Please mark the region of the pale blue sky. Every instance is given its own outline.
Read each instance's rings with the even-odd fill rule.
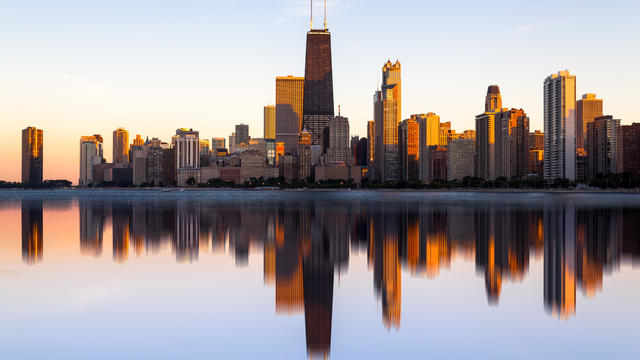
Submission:
[[[0,0],[0,119],[7,128],[1,139],[0,179],[18,179],[19,169],[19,130],[31,124],[45,129],[45,177],[77,178],[78,136],[99,133],[105,137],[106,158],[111,159],[111,131],[123,125],[133,133],[169,139],[179,126],[199,129],[202,137],[228,137],[236,123],[249,123],[251,136],[262,137],[262,106],[275,102],[274,76],[304,73],[305,35],[309,25],[307,0],[239,1],[169,0],[113,0],[109,1],[63,0]],[[640,61],[640,1],[421,1],[329,0],[329,26],[332,32],[335,102],[350,119],[352,134],[365,135],[366,121],[372,119],[372,97],[380,77],[381,66],[388,59],[399,59],[403,66],[403,118],[415,113],[434,111],[459,131],[474,128],[474,115],[482,111],[487,85],[500,84],[505,106],[523,108],[531,117],[532,129],[542,129],[542,84],[545,77],[565,68],[577,75],[578,93],[593,92],[604,99],[605,112],[622,119],[624,124],[640,120],[640,110],[635,106],[640,75],[637,66]],[[316,25],[322,24],[322,1],[315,1]]]

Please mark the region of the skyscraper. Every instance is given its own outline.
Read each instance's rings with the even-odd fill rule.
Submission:
[[[239,124],[235,126],[235,132],[236,136],[235,141],[236,141],[236,145],[240,144],[244,144],[249,145],[249,126],[245,124]]]
[[[93,166],[103,162],[103,138],[99,135],[94,135],[92,136],[82,136],[80,140],[80,167],[79,180],[78,184],[81,186],[86,186],[93,183]]]
[[[375,156],[376,178],[381,181],[399,181],[399,176],[398,169],[399,165],[398,160],[398,126],[401,120],[401,65],[398,60],[394,65],[389,61],[382,67],[382,85],[381,90],[376,92],[374,96],[374,115],[376,126],[376,145]]]
[[[447,147],[447,181],[461,180],[468,176],[474,176],[475,158],[475,139],[459,139],[455,140],[452,140]]]
[[[34,127],[28,127],[22,130],[22,182],[25,184],[37,184],[42,183],[43,179],[43,131]]]
[[[501,110],[502,102],[499,86],[495,85],[489,85],[485,101],[485,112],[476,116],[476,161],[475,168],[476,176],[485,180],[491,180],[495,179],[495,158],[494,154],[495,146],[495,121],[496,113]]]
[[[585,141],[587,134],[587,125],[592,122],[597,117],[603,116],[603,99],[597,99],[595,94],[584,94],[581,99],[577,100],[576,107],[576,147],[583,150],[586,146]]]
[[[640,175],[640,123],[633,123],[632,125],[622,126],[619,127],[618,145],[617,165],[616,169],[618,173],[628,173],[637,179]]]
[[[112,160],[114,164],[129,164],[129,132],[123,128],[119,128],[113,131],[113,158]]]
[[[600,116],[587,124],[587,135],[585,143],[587,152],[588,166],[588,178],[594,178],[599,175],[617,174],[617,160],[620,120],[615,119],[611,116]]]
[[[294,153],[297,148],[299,134],[302,129],[303,115],[304,89],[304,77],[299,77],[288,76],[286,77],[276,77],[276,141],[284,143],[285,147],[285,153]]]
[[[523,109],[503,109],[502,111],[495,114],[495,141],[494,154],[495,176],[509,179],[516,178],[522,178],[528,174],[529,164],[529,119]]]
[[[545,137],[544,160],[544,180],[552,180],[558,178],[564,178],[575,181],[576,174],[576,75],[570,75],[569,71],[561,71],[546,78],[544,85],[544,127]]]
[[[417,120],[412,118],[410,119],[405,119],[400,123],[398,131],[398,143],[400,174],[400,180],[406,182],[419,182],[420,135],[419,130],[420,125]]]
[[[329,130],[329,142],[327,152],[327,158],[329,163],[342,163],[347,165],[351,165],[351,153],[349,147],[349,138],[350,134],[349,129],[349,122],[347,117],[337,116],[330,119]]]
[[[329,125],[331,119],[334,115],[333,83],[332,70],[331,35],[329,31],[326,27],[326,16],[324,29],[315,29],[311,28],[307,35],[305,66],[303,113],[303,127],[307,129],[311,135],[312,145],[321,145],[325,151],[328,144],[325,144],[327,134],[325,130]]]
[[[200,179],[200,167],[199,144],[199,133],[200,132],[182,128],[177,130],[174,139],[176,174],[178,185],[182,186],[186,185],[188,180],[192,177],[197,183]]]
[[[272,105],[264,106],[264,140],[276,140],[276,106]]]

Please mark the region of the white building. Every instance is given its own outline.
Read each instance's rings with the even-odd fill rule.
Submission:
[[[80,160],[79,185],[82,186],[87,186],[93,183],[93,166],[102,163],[103,157],[103,138],[99,135],[94,135],[92,136],[82,136],[80,142]]]
[[[552,180],[558,178],[565,178],[571,180],[576,180],[576,75],[570,75],[569,71],[561,71],[546,78],[544,86],[544,180]]]
[[[200,144],[199,137],[199,132],[184,128],[176,130],[176,136],[173,137],[176,160],[176,174],[178,186],[186,186],[188,178],[194,178],[195,182],[200,182],[200,153],[199,148]]]

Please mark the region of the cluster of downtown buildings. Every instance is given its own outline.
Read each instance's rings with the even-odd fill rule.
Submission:
[[[331,37],[325,22],[325,29],[312,29],[307,33],[305,77],[284,76],[276,78],[276,105],[264,106],[264,137],[256,139],[250,138],[248,125],[238,124],[226,147],[226,138],[201,139],[198,131],[179,128],[168,144],[157,138],[144,139],[139,135],[129,144],[129,133],[121,127],[113,132],[113,162],[106,163],[102,150],[103,138],[99,134],[80,138],[80,186],[101,185],[121,185],[184,186],[216,179],[226,182],[243,183],[252,179],[284,178],[287,182],[300,183],[331,180],[380,182],[427,183],[458,180],[474,177],[489,181],[499,179],[587,180],[602,175],[625,173],[640,176],[640,123],[621,127],[620,120],[603,114],[603,101],[588,93],[576,101],[576,77],[565,70],[550,76],[544,82],[544,131],[530,131],[529,118],[523,109],[504,108],[498,85],[489,85],[483,113],[475,117],[475,129],[457,133],[435,113],[417,114],[402,121],[401,63],[388,61],[382,68],[382,85],[373,96],[374,120],[367,123],[367,137],[350,137],[348,118],[334,114]],[[23,130],[23,183],[42,182],[42,131],[31,127]]]

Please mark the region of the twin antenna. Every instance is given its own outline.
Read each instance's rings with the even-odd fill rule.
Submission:
[[[327,30],[327,2],[328,1],[324,0],[324,30]],[[311,12],[310,27],[312,31],[313,29],[313,0],[310,0],[311,4]]]

